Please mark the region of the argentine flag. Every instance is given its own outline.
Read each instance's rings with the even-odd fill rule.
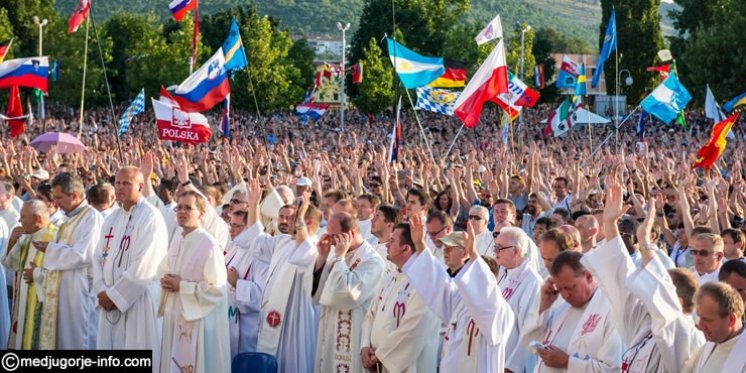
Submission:
[[[641,103],[641,108],[667,124],[668,124],[678,116],[678,113],[685,109],[686,104],[690,101],[692,97],[685,87],[682,85],[675,74],[670,74],[668,78],[649,94]]]
[[[411,89],[427,85],[442,75],[445,71],[444,62],[442,57],[425,57],[409,49],[387,37],[389,56],[402,83],[407,89]]]

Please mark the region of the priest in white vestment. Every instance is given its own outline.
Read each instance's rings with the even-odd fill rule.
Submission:
[[[66,219],[51,242],[33,241],[32,245],[39,251],[45,252],[41,273],[43,277],[43,293],[40,300],[43,302],[39,349],[95,349],[96,343],[97,313],[94,307],[95,295],[92,290],[92,266],[95,248],[98,243],[102,222],[100,214],[83,199],[85,192],[82,180],[76,175],[63,173],[58,175],[51,181],[53,198],[57,204],[66,214]]]
[[[498,275],[498,285],[502,292],[502,296],[508,303],[516,318],[516,321],[508,339],[506,355],[506,370],[513,372],[532,372],[538,359],[527,347],[520,343],[520,334],[529,326],[535,324],[538,317],[538,308],[540,297],[540,290],[543,282],[542,278],[531,265],[528,255],[530,244],[530,239],[523,229],[515,227],[503,227],[498,236],[494,240],[494,253],[497,263],[500,267]]]
[[[361,344],[361,355],[363,368],[370,370],[378,367],[380,372],[437,372],[440,321],[427,307],[406,276],[400,269],[415,252],[409,224],[399,224],[395,228],[388,245],[388,260],[396,266],[395,271],[387,273],[378,296],[374,300],[363,322]]]
[[[700,285],[713,281],[718,281],[719,270],[724,257],[724,246],[723,239],[718,234],[710,233],[702,233],[697,235],[693,239],[693,244],[690,250],[694,260],[694,265],[691,269],[698,281]]]
[[[610,310],[610,304],[602,292],[598,289],[592,276],[580,263],[583,254],[575,251],[563,251],[555,258],[550,271],[551,275],[542,287],[538,322],[533,326],[528,327],[521,337],[524,345],[532,347],[539,356],[539,361],[533,372],[619,372],[622,364],[623,345],[618,333],[613,325]],[[560,293],[563,299],[558,300]]]
[[[264,291],[262,295],[258,330],[257,351],[269,354],[276,357],[278,364],[278,372],[312,372],[313,368],[319,317],[318,307],[312,302],[313,272],[316,238],[308,232],[317,232],[321,219],[321,214],[319,210],[309,205],[310,196],[304,195],[299,211],[302,218],[296,220],[296,209],[292,206],[285,206],[280,209],[277,220],[279,233],[274,236],[267,235],[259,217],[259,205],[261,190],[258,182],[253,180],[249,182],[248,234],[253,250],[260,260],[269,261],[269,266]],[[309,255],[296,257],[295,253],[299,251],[298,245],[306,245],[312,250],[305,250]]]
[[[428,307],[443,322],[448,323],[439,367],[441,372],[487,372],[500,373],[504,371],[506,346],[515,318],[508,304],[503,297],[494,275],[485,262],[477,253],[473,227],[469,223],[469,232],[454,232],[440,240],[446,250],[466,251],[470,259],[452,279],[441,261],[436,259],[426,247],[424,236],[418,235],[422,230],[422,220],[418,217],[410,218],[412,236],[417,252],[406,264],[403,269],[407,277]]]
[[[710,282],[701,286],[696,295],[696,311],[699,318],[698,326],[703,332],[707,341],[700,349],[690,356],[683,369],[684,373],[694,372],[698,373],[719,372],[746,372],[746,333],[744,333],[744,305],[737,291],[727,284],[719,282]]]
[[[339,372],[362,372],[361,358],[359,359],[362,323],[370,305],[376,295],[385,270],[385,260],[361,237],[357,220],[347,213],[335,213],[329,219],[325,236],[320,239],[317,245],[318,252],[314,276],[319,276],[318,288],[314,295],[314,301],[322,306],[314,370],[316,373]],[[302,245],[296,254],[306,258],[313,256],[314,249],[307,245]]]
[[[38,349],[38,334],[33,332],[39,328],[41,320],[40,313],[41,308],[40,295],[43,288],[40,268],[44,260],[44,253],[38,250],[31,244],[33,241],[48,242],[52,240],[58,228],[50,222],[48,209],[45,203],[39,200],[29,200],[24,203],[21,210],[20,225],[14,228],[8,243],[8,249],[2,261],[3,265],[7,270],[16,272],[13,299],[13,311],[11,315],[10,332],[7,349],[24,350]],[[33,278],[36,272],[37,278]]]
[[[145,181],[139,169],[132,167],[125,167],[117,174],[115,184],[115,194],[120,207],[105,219],[94,261],[94,290],[97,296],[96,306],[99,312],[97,350],[111,350],[134,349],[160,351],[161,326],[157,316],[158,301],[160,296],[160,288],[156,273],[159,265],[167,253],[168,242],[166,225],[158,209],[146,201],[140,193],[144,186]],[[153,366],[159,364],[156,355]]]
[[[703,335],[695,328],[691,317],[682,313],[675,289],[664,289],[673,285],[661,263],[669,257],[649,242],[656,212],[655,200],[651,198],[647,206],[647,216],[637,233],[641,262],[640,271],[630,258],[628,247],[631,236],[620,236],[619,221],[623,211],[621,185],[611,185],[606,200],[603,225],[605,239],[580,260],[594,276],[598,285],[610,303],[612,320],[627,348],[623,356],[622,370],[631,373],[656,372],[680,372],[686,358],[696,351],[704,342]],[[662,279],[657,281],[655,273]]]
[[[247,211],[237,210],[230,213],[231,241],[225,255],[226,268],[228,273],[228,301],[229,309],[228,314],[231,342],[231,356],[233,357],[239,353],[256,351],[260,319],[260,306],[265,286],[269,262],[259,257],[251,245],[252,241],[247,228]]]
[[[180,195],[177,201],[179,233],[172,241],[167,255],[160,264],[157,274],[161,284],[161,293],[158,315],[163,317],[163,329],[160,356],[160,372],[192,372],[197,373],[230,372],[231,363],[228,319],[224,316],[228,313],[227,296],[227,273],[225,268],[223,248],[208,232],[200,227],[200,218],[205,212],[207,201],[201,194],[188,190]]]
[[[476,234],[476,244],[477,250],[480,255],[493,256],[492,248],[493,246],[493,233],[487,228],[489,221],[489,211],[484,206],[476,205],[470,208],[468,216],[469,221],[471,221],[474,226]]]

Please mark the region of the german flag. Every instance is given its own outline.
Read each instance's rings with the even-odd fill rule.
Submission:
[[[699,168],[703,167],[709,170],[723,152],[727,144],[727,135],[738,118],[739,113],[737,112],[714,126],[712,130],[712,137],[697,153],[697,159],[692,168]]]
[[[13,39],[9,39],[11,40],[7,40],[0,42],[0,63],[2,63],[8,52],[12,44]]]
[[[466,67],[464,63],[457,61],[446,59],[444,61],[445,72],[438,78],[429,84],[430,87],[443,88],[451,88],[464,87],[466,84]]]

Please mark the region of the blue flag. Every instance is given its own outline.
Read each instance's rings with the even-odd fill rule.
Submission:
[[[424,86],[430,83],[439,77],[445,72],[444,61],[442,57],[429,57],[423,56],[405,47],[392,39],[388,39],[388,52],[392,63],[402,83],[407,89],[411,89]]]
[[[121,137],[128,129],[133,118],[140,113],[144,112],[145,101],[144,94],[144,88],[143,88],[122,115],[120,119],[120,126],[118,134]]]
[[[247,64],[247,60],[244,48],[242,42],[237,22],[233,18],[228,36],[222,46],[223,54],[224,52],[225,63],[224,67],[228,71],[244,68]]]
[[[724,104],[723,108],[726,112],[731,113],[736,106],[746,105],[746,93],[742,93]]]
[[[692,98],[690,94],[687,90],[680,82],[675,74],[671,74],[668,78],[655,89],[641,103],[641,108],[667,124],[668,124],[678,116],[680,112],[684,110],[687,104]]]
[[[600,76],[603,70],[604,63],[610,56],[612,51],[616,50],[617,44],[617,39],[615,15],[615,10],[613,7],[609,18],[606,32],[601,52],[599,56],[595,72],[592,80],[591,87],[596,88],[599,82]]]
[[[574,89],[574,96],[583,96],[587,95],[587,79],[585,69],[585,64],[583,63],[578,71],[578,75]]]

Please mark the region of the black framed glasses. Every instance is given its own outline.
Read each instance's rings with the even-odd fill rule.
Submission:
[[[515,245],[511,245],[499,247],[495,245],[494,246],[494,250],[497,254],[498,253],[502,251],[508,249],[517,247]]]
[[[246,201],[242,201],[234,198],[230,200],[230,204],[235,205],[237,205],[247,203]]]
[[[476,220],[478,221],[483,220],[483,217],[482,217],[478,215],[469,215],[468,218],[470,220]]]
[[[434,237],[438,235],[442,232],[448,227],[446,225],[439,230],[435,232],[427,232],[428,235],[432,237]]]

